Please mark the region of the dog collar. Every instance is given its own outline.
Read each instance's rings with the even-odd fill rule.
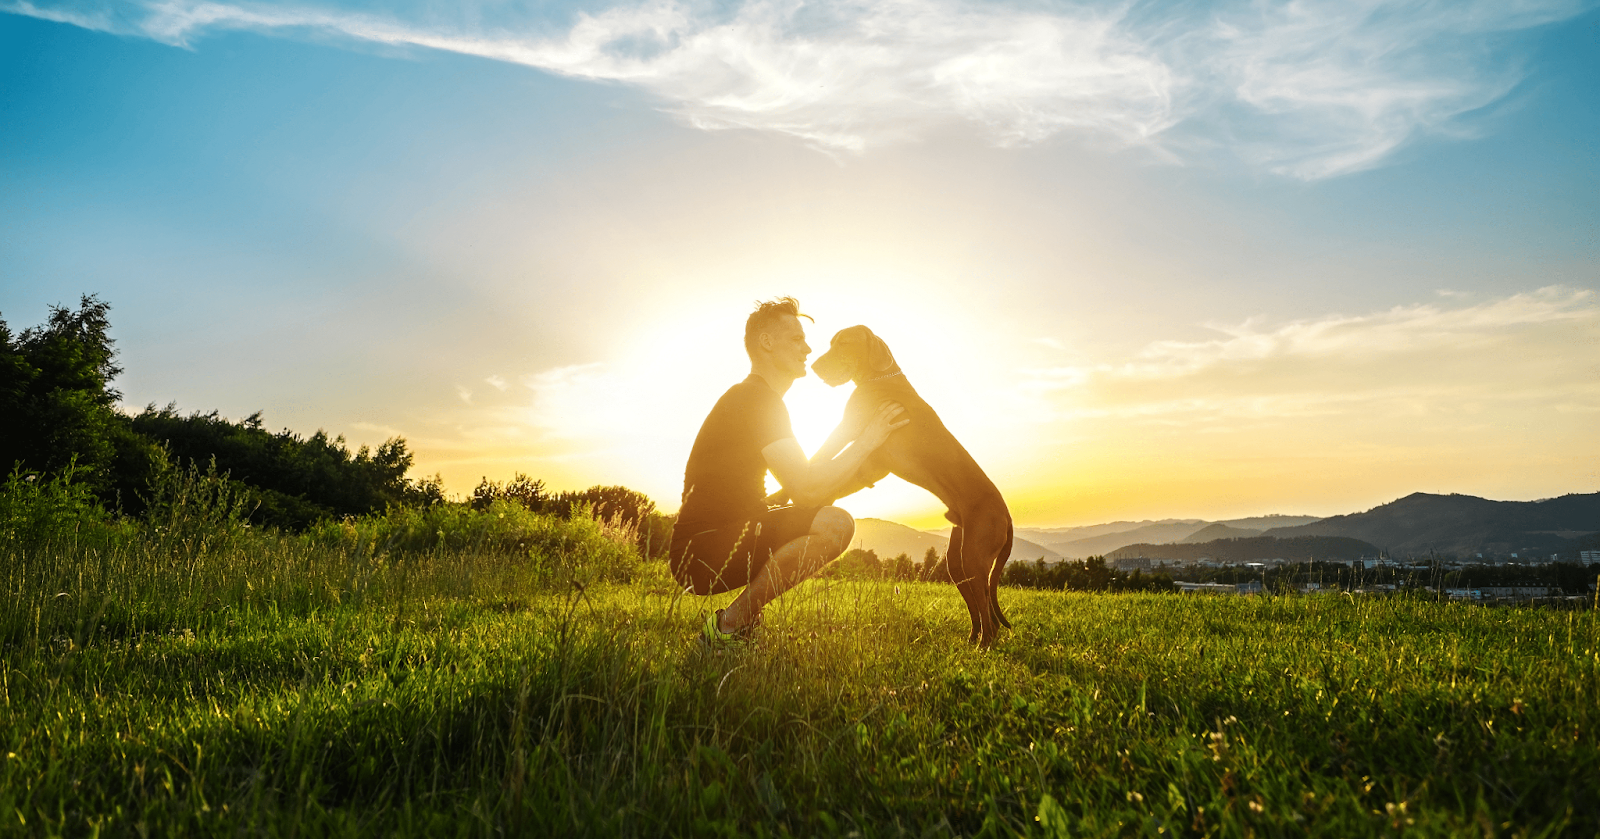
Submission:
[[[903,375],[903,371],[896,371],[892,373],[887,373],[865,380],[862,384],[873,382],[890,377]]]

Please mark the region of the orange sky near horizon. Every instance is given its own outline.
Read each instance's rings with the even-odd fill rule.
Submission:
[[[1415,491],[1458,492],[1515,500],[1600,489],[1600,295],[1580,282],[1595,270],[1581,261],[1528,282],[1507,254],[1435,253],[1421,265],[1367,230],[1368,245],[1329,256],[1334,231],[1303,232],[1250,206],[1226,222],[1205,192],[1154,194],[1161,169],[1063,171],[1082,194],[1062,196],[1013,158],[969,150],[973,164],[934,189],[918,177],[939,155],[831,163],[802,151],[777,155],[734,141],[719,156],[691,147],[649,162],[679,175],[662,178],[630,163],[567,177],[587,188],[540,196],[496,202],[417,242],[430,259],[498,281],[488,288],[511,310],[594,311],[547,337],[544,367],[517,363],[500,348],[478,350],[476,376],[455,378],[456,397],[405,425],[423,470],[439,470],[454,491],[519,470],[566,489],[615,482],[645,491],[665,510],[675,509],[690,443],[715,398],[749,371],[741,343],[743,321],[755,300],[793,294],[817,321],[804,324],[816,358],[836,330],[862,322],[886,339],[911,381],[1005,493],[1019,524],[1039,527],[1161,517],[1227,518],[1274,513],[1332,515],[1366,509]],[[941,527],[943,510],[927,492],[892,479],[841,502],[852,514]],[[813,376],[797,383],[786,399],[804,447],[820,444],[842,409],[849,385],[831,391]],[[559,291],[519,285],[516,275],[551,271],[590,279]],[[464,252],[457,243],[468,228],[492,245]],[[773,186],[753,201],[745,184],[759,178]],[[1140,246],[1184,232],[1160,250]],[[670,212],[688,200],[694,214]]]
[[[1600,300],[1589,290],[1551,288],[1477,303],[1427,304],[1353,317],[1239,326],[1208,340],[1155,342],[1128,356],[1097,359],[1059,347],[1049,336],[1008,335],[1002,327],[973,330],[971,347],[944,339],[915,318],[896,324],[890,311],[854,301],[861,318],[888,340],[908,377],[1001,487],[1020,525],[1055,526],[1128,518],[1193,517],[1215,519],[1272,513],[1332,515],[1365,509],[1414,491],[1461,492],[1497,498],[1539,498],[1551,486],[1582,492],[1595,486],[1593,383],[1581,379],[1590,360],[1570,348],[1600,344]],[[542,371],[501,389],[490,383],[456,411],[487,410],[500,434],[479,455],[441,470],[451,488],[464,488],[513,464],[560,487],[617,482],[645,491],[664,509],[674,509],[687,450],[705,412],[726,387],[748,372],[738,340],[743,320],[730,305],[719,323],[668,316],[605,360]],[[929,528],[942,525],[942,507],[920,489],[892,479],[841,502],[850,512]],[[813,376],[796,383],[786,400],[803,446],[813,449],[833,427],[852,386],[829,389]],[[845,320],[821,316],[808,331],[815,357]],[[423,465],[450,461],[422,436],[415,443]],[[830,298],[818,294],[814,311],[832,311]]]

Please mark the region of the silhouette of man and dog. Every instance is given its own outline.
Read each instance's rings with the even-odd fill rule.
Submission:
[[[884,341],[863,325],[839,331],[811,368],[828,385],[856,384],[838,427],[809,460],[795,437],[783,398],[794,382],[806,375],[807,345],[797,300],[787,297],[760,303],[746,321],[744,344],[752,365],[750,375],[727,390],[710,411],[694,442],[685,471],[684,493],[670,551],[671,572],[688,593],[707,595],[743,589],[728,606],[709,615],[701,639],[714,648],[739,646],[749,640],[766,605],[843,553],[855,533],[854,519],[833,502],[893,474],[930,491],[944,504],[953,527],[946,565],[968,608],[971,621],[970,641],[986,647],[993,643],[1001,626],[1011,626],[998,607],[997,586],[1013,543],[1011,515],[997,488],[909,383]],[[782,488],[769,497],[765,491],[765,475],[770,470]]]

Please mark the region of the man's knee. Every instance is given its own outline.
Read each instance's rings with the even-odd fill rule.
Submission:
[[[838,507],[828,506],[820,509],[813,521],[810,533],[827,544],[828,548],[836,555],[843,552],[848,546],[855,532],[855,521],[849,513]]]

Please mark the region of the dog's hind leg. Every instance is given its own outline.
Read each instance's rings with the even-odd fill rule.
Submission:
[[[960,576],[956,578],[972,617],[973,627],[970,640],[985,648],[992,645],[998,633],[995,599],[991,586],[991,578],[1007,539],[1009,522],[1003,508],[999,511],[979,510],[976,515],[965,516],[961,549],[962,560]]]
[[[981,622],[978,603],[974,601],[971,591],[971,576],[967,569],[964,558],[968,531],[958,523],[952,530],[946,558],[946,572],[961,594],[968,609],[971,622],[971,630],[969,634],[969,643],[976,643],[980,636]]]
[[[1003,627],[1012,628],[1011,624],[1002,612],[998,599],[998,586],[1003,575],[1003,569],[1012,551],[1014,542],[1014,530],[1012,523],[1008,522],[1006,539],[988,576],[988,593],[994,619]]]

